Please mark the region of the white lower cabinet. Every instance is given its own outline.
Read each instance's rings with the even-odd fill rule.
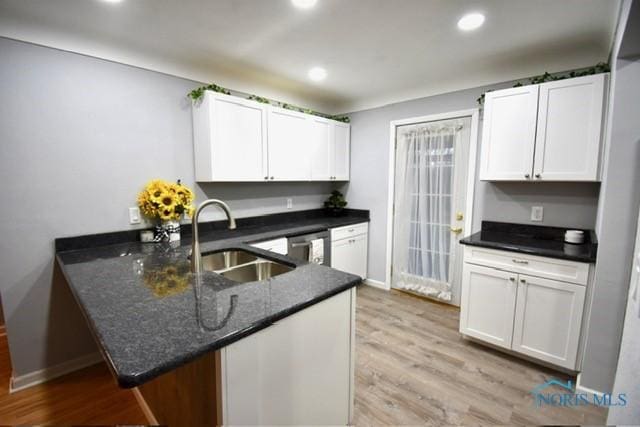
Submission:
[[[463,333],[501,347],[511,349],[517,288],[516,274],[490,268],[472,265],[465,265],[463,272],[463,288],[461,306],[460,328]]]
[[[223,425],[346,425],[350,423],[353,408],[355,288],[352,288],[284,319],[221,350],[222,394]]]
[[[582,320],[588,283],[582,284],[554,280],[475,264],[478,258],[471,258],[473,264],[466,258],[463,271],[460,331],[464,335],[558,366],[571,370],[577,370],[579,366],[579,349],[582,330]],[[571,261],[553,260],[555,264],[565,262],[569,265],[577,263]],[[555,270],[547,273],[554,274]]]
[[[585,297],[585,287],[578,285],[524,275],[520,275],[519,278],[513,339],[513,350],[544,361],[570,369],[574,369],[576,365],[581,323]]]
[[[335,228],[331,230],[331,267],[346,272],[357,275],[363,278],[367,278],[368,244],[368,223],[357,224],[357,225]]]

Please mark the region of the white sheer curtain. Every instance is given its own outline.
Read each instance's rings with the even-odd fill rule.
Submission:
[[[450,230],[452,214],[455,148],[459,145],[461,125],[460,121],[447,121],[408,126],[399,128],[397,133],[395,185],[394,226],[392,287],[409,290],[445,301],[451,301],[450,265],[452,236]]]

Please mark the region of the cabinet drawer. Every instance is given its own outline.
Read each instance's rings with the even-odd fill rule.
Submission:
[[[265,250],[274,252],[280,254],[287,255],[288,249],[287,242],[287,238],[281,238],[272,240],[255,243],[251,243],[251,246]]]
[[[587,285],[589,270],[589,264],[579,262],[543,257],[519,253],[489,249],[471,246],[465,246],[465,253],[464,258],[465,262],[484,266],[493,267],[514,272],[520,273],[583,285]]]
[[[368,223],[359,223],[361,224],[350,225],[331,229],[331,240],[334,241],[355,236],[357,235],[366,234],[368,230]]]

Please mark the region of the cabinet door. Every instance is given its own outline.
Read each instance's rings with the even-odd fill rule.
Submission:
[[[352,347],[351,332],[353,327],[352,306],[352,290],[344,292],[290,316],[265,329],[226,347],[222,352],[223,398],[223,425],[347,425],[350,420],[351,382],[352,375],[351,360]]]
[[[322,181],[330,180],[333,175],[333,137],[334,133],[331,122],[327,119],[316,117],[310,117],[310,125],[311,161],[311,179]]]
[[[304,114],[284,109],[269,107],[268,132],[269,179],[284,181],[309,180],[311,176],[310,162],[311,158],[309,146],[309,121]]]
[[[201,104],[193,106],[195,169],[197,181],[263,181],[267,173],[267,111],[265,106],[255,102],[207,91]]]
[[[350,176],[350,125],[348,124],[337,122],[333,122],[333,128],[334,132],[332,149],[333,148],[332,158],[333,160],[333,173],[332,175],[334,180],[349,180]]]
[[[342,271],[357,275],[363,278],[367,278],[367,234],[356,236],[351,238],[343,239],[332,242],[331,263],[331,267]]]
[[[487,93],[485,97],[482,142],[482,158],[480,179],[493,181],[508,180],[523,181],[531,178],[533,163],[538,96],[538,85],[532,85]]]
[[[597,181],[601,142],[605,80],[606,74],[593,75],[540,84],[540,94],[534,168],[534,176],[536,180],[563,181]]]
[[[524,275],[520,275],[519,279],[513,342],[513,350],[544,361],[575,370],[585,296],[585,287],[583,286]]]
[[[498,346],[510,349],[512,341],[514,316],[516,300],[517,285],[516,281],[517,275],[513,273],[469,264],[465,264],[463,268],[462,294],[461,305],[460,332],[464,334]]]

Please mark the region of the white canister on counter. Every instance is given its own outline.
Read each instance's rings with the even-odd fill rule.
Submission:
[[[565,242],[570,243],[576,244],[580,244],[584,243],[584,231],[578,230],[566,230],[565,235]]]

